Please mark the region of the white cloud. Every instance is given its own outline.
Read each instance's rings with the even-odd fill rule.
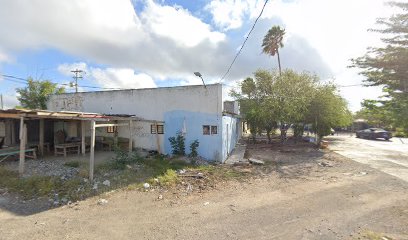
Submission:
[[[83,77],[90,81],[95,83],[100,86],[106,88],[155,88],[156,85],[152,77],[144,73],[135,73],[133,69],[125,68],[105,68],[89,67],[85,62],[81,62],[69,64],[67,63],[58,66],[58,71],[66,76],[72,76],[72,69],[78,69],[84,71]],[[81,86],[80,82],[78,85]]]
[[[91,75],[99,85],[110,88],[155,88],[156,86],[152,78],[148,75],[143,73],[137,74],[131,69],[127,69],[123,68],[122,69],[108,68],[107,69],[93,68],[91,71]]]
[[[218,32],[212,32],[209,25],[203,22],[199,19],[193,16],[187,10],[180,7],[161,6],[149,0],[147,2],[146,10],[141,14],[141,18],[144,24],[145,29],[149,29],[154,34],[164,37],[170,38],[183,47],[192,47],[196,46],[201,42],[207,40],[215,44],[225,39],[225,35]]]
[[[249,5],[248,1],[242,0],[212,0],[205,8],[211,13],[213,18],[213,22],[220,28],[224,30],[236,29],[242,26],[245,14],[249,9]]]
[[[7,94],[2,94],[3,96],[3,105],[4,109],[8,109],[13,108],[18,105],[19,105],[19,101],[17,99],[16,93],[5,93]]]

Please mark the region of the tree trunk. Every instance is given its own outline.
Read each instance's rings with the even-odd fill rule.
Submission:
[[[279,74],[281,77],[281,69],[280,56],[278,48],[277,50],[278,64],[279,70]]]
[[[286,140],[286,129],[285,124],[281,124],[280,130],[281,134],[280,139],[281,137],[281,143],[285,142]]]

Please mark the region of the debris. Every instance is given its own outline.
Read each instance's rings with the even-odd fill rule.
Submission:
[[[149,189],[150,188],[150,184],[148,183],[144,183],[143,186],[145,189]]]
[[[179,172],[179,174],[185,174],[186,172],[186,170],[184,169],[180,169]]]
[[[59,201],[54,201],[53,204],[54,206],[58,206],[59,205]]]
[[[109,187],[111,183],[110,182],[109,180],[105,180],[102,184]]]
[[[206,206],[210,204],[209,202],[206,202],[202,205]]]
[[[98,183],[94,183],[93,188],[93,190],[97,190],[98,188]]]
[[[158,197],[158,200],[162,200],[163,198],[162,194],[161,196],[160,194]]]
[[[97,203],[99,205],[103,205],[108,203],[108,200],[104,199],[99,199]]]
[[[325,162],[320,162],[317,164],[323,167],[333,167],[333,165],[329,163]]]
[[[232,165],[237,166],[246,166],[250,165],[250,162],[246,161],[240,161],[238,162],[234,162],[234,164]]]
[[[132,169],[132,166],[128,165],[125,166],[129,169]]]
[[[189,183],[186,189],[187,192],[192,192],[193,190],[193,186],[190,184]]]
[[[368,173],[363,171],[358,173],[360,174],[358,175],[367,175]]]
[[[154,182],[159,183],[159,179],[158,178],[154,178]]]
[[[248,160],[251,164],[258,165],[264,165],[265,164],[264,161],[258,159],[250,158]]]

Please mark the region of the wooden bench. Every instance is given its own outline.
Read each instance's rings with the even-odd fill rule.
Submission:
[[[81,143],[65,143],[61,144],[58,144],[54,146],[55,152],[55,156],[59,155],[57,154],[64,155],[65,158],[69,152],[76,152],[79,156],[80,152],[80,149]]]
[[[6,148],[4,149],[0,149],[0,162],[4,161],[4,160],[10,156],[17,155],[21,154],[20,153],[20,149],[18,148]],[[37,159],[36,149],[34,148],[29,148],[24,150],[24,152],[27,154],[25,156],[29,158]],[[31,155],[29,155],[26,153],[31,153]]]

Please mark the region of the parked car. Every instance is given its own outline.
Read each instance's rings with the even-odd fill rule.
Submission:
[[[392,136],[391,132],[385,130],[380,128],[370,128],[362,130],[356,132],[356,137],[359,138],[375,139],[380,138],[385,138],[383,139],[388,140],[393,137]]]

